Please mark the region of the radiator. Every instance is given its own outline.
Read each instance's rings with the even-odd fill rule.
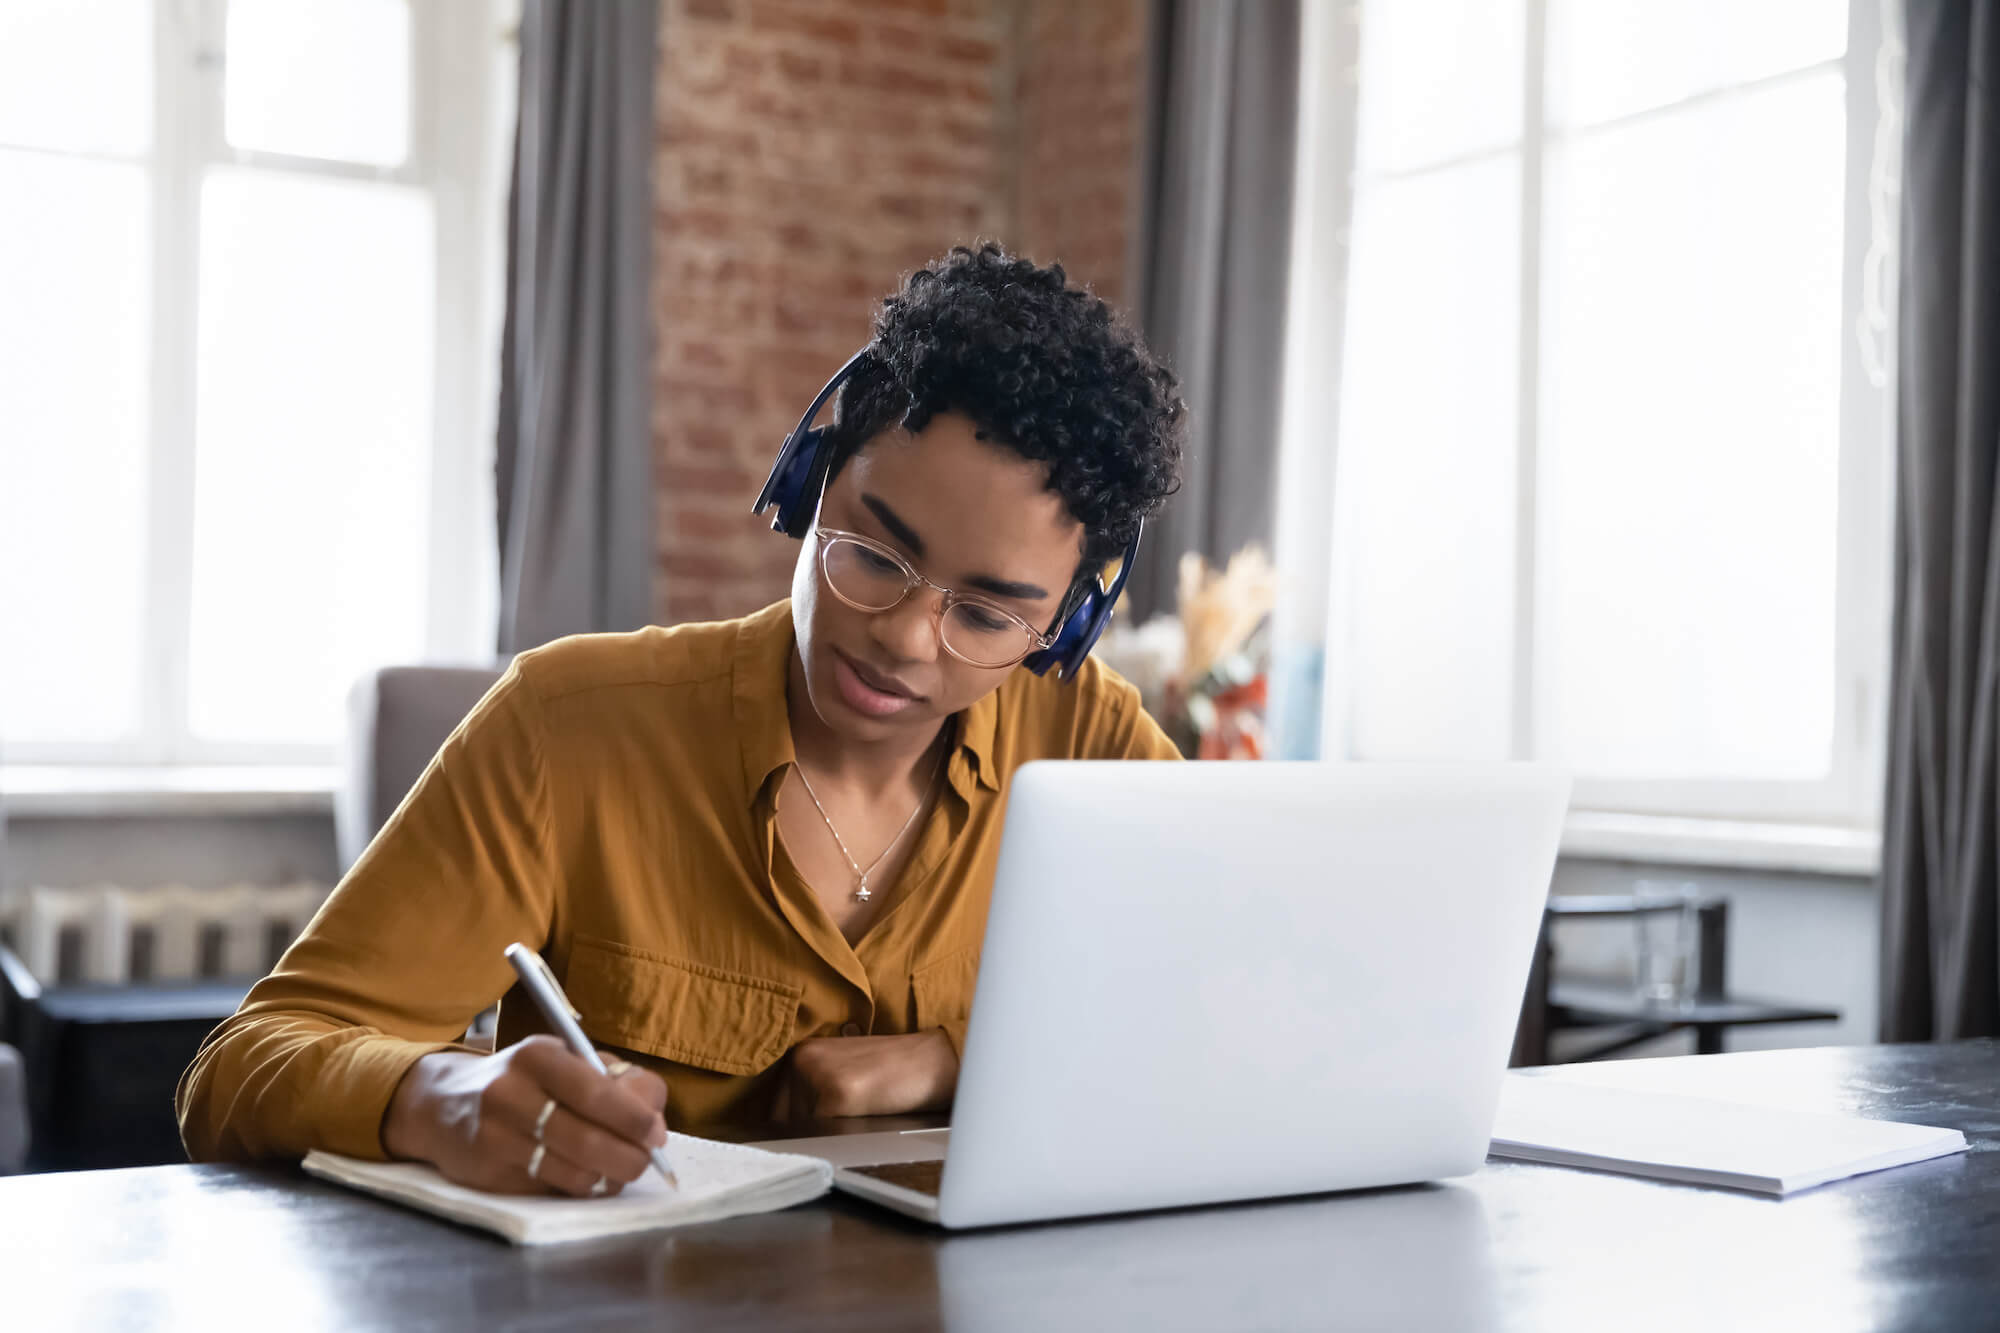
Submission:
[[[278,887],[254,886],[197,889],[178,886],[147,888],[91,887],[0,890],[0,936],[42,985],[111,984],[222,978],[241,979],[265,975],[301,931],[327,895],[327,886],[303,883]]]

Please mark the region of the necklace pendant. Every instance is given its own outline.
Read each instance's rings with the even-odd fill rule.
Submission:
[[[872,893],[864,877],[853,895],[853,899],[858,902],[868,902],[872,897]]]

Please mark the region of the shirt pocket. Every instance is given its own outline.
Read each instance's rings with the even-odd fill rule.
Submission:
[[[788,1049],[804,987],[652,953],[614,942],[578,936],[573,942],[565,983],[571,1001],[583,1015],[582,1027],[593,1039],[608,1045],[727,1074],[750,1075],[771,1067]]]
[[[915,1014],[915,1030],[921,1031],[969,1018],[980,959],[981,947],[974,945],[926,962],[912,971],[911,984]]]

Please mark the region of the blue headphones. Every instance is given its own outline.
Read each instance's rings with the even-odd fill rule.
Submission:
[[[794,430],[785,438],[770,474],[753,507],[753,514],[775,507],[772,529],[802,540],[811,526],[832,460],[831,450],[826,447],[827,427],[811,425],[819,411],[870,352],[866,348],[841,367],[814,398]],[[1060,679],[1072,680],[1112,617],[1113,609],[1134,566],[1144,524],[1125,549],[1114,583],[1106,590],[1101,579],[1093,579],[1076,607],[1068,614],[1051,647],[1031,653],[1021,664],[1039,676],[1055,668]]]

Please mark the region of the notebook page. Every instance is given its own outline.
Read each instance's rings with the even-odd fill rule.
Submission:
[[[1504,1083],[1491,1146],[1492,1154],[1781,1194],[1848,1176],[1963,1150],[1966,1140],[1958,1130],[1753,1106],[1581,1084],[1548,1078],[1510,1075]]]
[[[787,1207],[820,1196],[831,1187],[831,1167],[819,1160],[672,1133],[668,1148],[681,1188],[673,1190],[653,1171],[627,1186],[618,1196],[584,1199],[490,1194],[448,1181],[431,1166],[409,1162],[376,1163],[314,1151],[302,1163],[309,1173],[422,1210],[493,1231],[521,1245],[599,1238]]]

